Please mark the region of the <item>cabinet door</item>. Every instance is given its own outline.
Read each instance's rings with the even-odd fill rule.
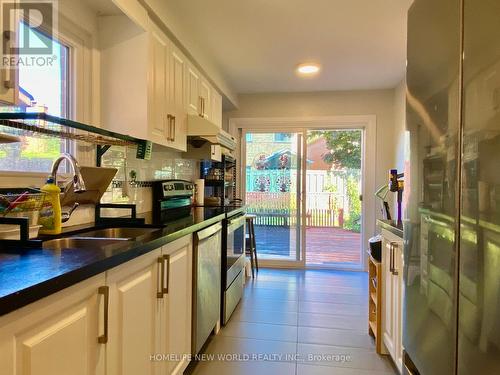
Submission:
[[[211,119],[211,105],[212,107],[211,98],[211,87],[207,80],[201,77],[199,83],[199,93],[201,104],[200,115],[207,119]]]
[[[170,71],[169,90],[169,94],[170,104],[177,110],[183,110],[185,107],[185,102],[186,82],[185,78],[186,64],[186,59],[182,53],[174,46],[172,45],[170,49],[169,58]]]
[[[190,114],[199,115],[201,110],[201,104],[199,92],[199,86],[200,76],[198,72],[191,64],[187,64],[186,75],[186,94],[187,112]]]
[[[157,299],[157,292],[161,289],[158,270],[159,264],[158,259],[161,259],[161,250],[158,249],[115,268],[107,272],[107,284],[109,288],[109,339],[107,345],[107,355],[106,366],[108,375],[121,375],[154,374],[159,363],[151,360],[150,356],[157,353],[157,348],[161,311],[161,299]]]
[[[213,123],[214,123],[221,128],[222,128],[222,97],[217,91],[213,90],[212,91],[212,98],[211,115],[211,119]]]
[[[186,151],[187,147],[187,113],[185,103],[186,81],[185,77],[186,65],[186,60],[185,58],[176,47],[172,46],[170,50],[169,60],[170,69],[169,92],[169,102],[168,111],[171,116],[169,126],[170,136],[169,146],[181,151]]]
[[[394,338],[394,351],[393,359],[401,374],[402,369],[403,357],[402,330],[402,305],[404,284],[403,283],[403,243],[398,241],[394,246],[394,266],[395,268],[393,278],[394,301],[393,302],[395,311],[394,328],[393,326]]]
[[[0,69],[0,102],[4,104],[16,105],[18,101],[18,70],[13,68],[11,69],[7,67]],[[0,29],[2,32],[2,44],[8,48],[18,46],[19,30],[19,26],[18,22],[19,18],[18,12],[12,10],[9,18],[6,19],[13,20],[14,24],[8,26],[3,24],[3,20],[7,17],[0,17]],[[5,10],[5,5],[10,4],[17,4],[17,2],[12,1],[0,0],[0,6],[2,10]],[[15,57],[9,55],[5,57]],[[7,30],[8,27],[11,30]]]
[[[210,145],[211,154],[210,156],[212,161],[221,162],[222,160],[222,153],[221,146],[219,145]]]
[[[0,373],[7,375],[21,374],[28,375],[102,375],[105,370],[104,362],[105,345],[99,344],[97,339],[100,333],[99,326],[102,322],[102,302],[97,289],[105,284],[105,278],[103,274],[87,280],[0,318],[0,358],[1,368]]]
[[[382,308],[383,312],[382,317],[383,318],[382,325],[382,333],[383,341],[388,352],[392,355],[394,352],[395,345],[394,340],[394,321],[395,317],[394,300],[394,285],[391,267],[392,262],[391,255],[393,243],[387,239],[383,237],[382,250],[382,274],[383,279],[382,294],[382,300],[383,304]]]
[[[165,106],[168,101],[167,85],[168,75],[168,42],[162,34],[160,30],[153,29],[151,33],[151,69],[150,90],[151,96],[149,102],[149,110],[150,136],[151,140],[157,143],[165,145],[168,141],[168,126],[166,110]]]
[[[166,284],[167,285],[165,306],[166,338],[166,353],[174,360],[166,362],[167,370],[166,374],[182,374],[188,363],[186,355],[190,353],[191,347],[191,316],[192,262],[192,236],[186,236],[162,248],[167,265]]]

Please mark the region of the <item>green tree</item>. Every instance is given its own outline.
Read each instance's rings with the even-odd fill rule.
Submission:
[[[310,133],[309,137],[309,141],[319,138],[324,138],[329,152],[323,155],[323,159],[326,163],[331,164],[337,169],[361,169],[361,131],[357,130],[318,130]]]
[[[349,215],[347,219],[344,224],[344,228],[356,232],[360,232],[361,228],[361,202],[359,198],[359,190],[358,179],[353,176],[349,176],[347,179],[347,193],[349,204]]]

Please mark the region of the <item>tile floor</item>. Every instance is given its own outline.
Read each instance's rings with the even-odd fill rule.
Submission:
[[[209,360],[199,362],[194,370],[194,375],[268,375],[328,375],[332,374],[347,375],[384,375],[397,373],[389,359],[375,354],[373,341],[367,333],[367,273],[341,271],[291,270],[261,269],[255,279],[247,279],[243,298],[228,325],[212,338],[205,351]]]

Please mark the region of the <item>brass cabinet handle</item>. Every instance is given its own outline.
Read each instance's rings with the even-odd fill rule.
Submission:
[[[98,288],[98,294],[104,296],[104,331],[103,335],[98,336],[98,343],[102,344],[106,344],[108,341],[108,334],[109,312],[109,286],[102,286]]]
[[[4,78],[3,82],[4,88],[11,89],[15,89],[14,74],[11,69],[12,68],[5,67],[3,70],[4,74]],[[3,33],[4,46],[5,44],[7,51],[10,49],[11,40],[12,40],[14,36],[14,32],[6,30]]]
[[[171,141],[174,142],[175,142],[176,132],[175,130],[176,126],[176,116],[172,116],[172,136]]]
[[[167,141],[170,141],[171,139],[171,117],[173,117],[169,114],[167,114],[167,133],[166,137]]]
[[[168,295],[169,291],[169,287],[170,271],[170,256],[169,254],[165,254],[163,257],[163,263],[164,265],[166,261],[166,281],[165,278],[165,274],[162,279],[163,280],[165,280],[165,285],[163,289],[163,293]],[[165,264],[164,267],[165,269]]]
[[[162,297],[163,299],[164,291],[164,287],[165,269],[163,260],[160,256],[157,260],[158,269],[157,284],[158,288],[157,293],[157,298],[161,299]]]

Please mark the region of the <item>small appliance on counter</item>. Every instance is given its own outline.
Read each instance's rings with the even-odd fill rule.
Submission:
[[[193,195],[194,195],[194,186],[192,182],[183,180],[158,180],[153,183],[153,197],[152,204],[153,220],[154,224],[160,224],[184,217],[189,216],[191,211]]]
[[[200,166],[200,176],[204,181],[204,201],[203,205],[208,206],[221,206],[236,199],[236,159],[229,155],[223,154],[221,162],[217,162],[205,160],[201,161]]]
[[[392,217],[389,204],[386,199],[389,192],[397,193],[397,223],[402,223],[402,203],[404,187],[404,173],[398,173],[396,169],[391,169],[389,173],[389,184],[385,184],[378,189],[375,193],[376,197],[382,201],[382,214],[384,219],[388,220],[392,220]]]

